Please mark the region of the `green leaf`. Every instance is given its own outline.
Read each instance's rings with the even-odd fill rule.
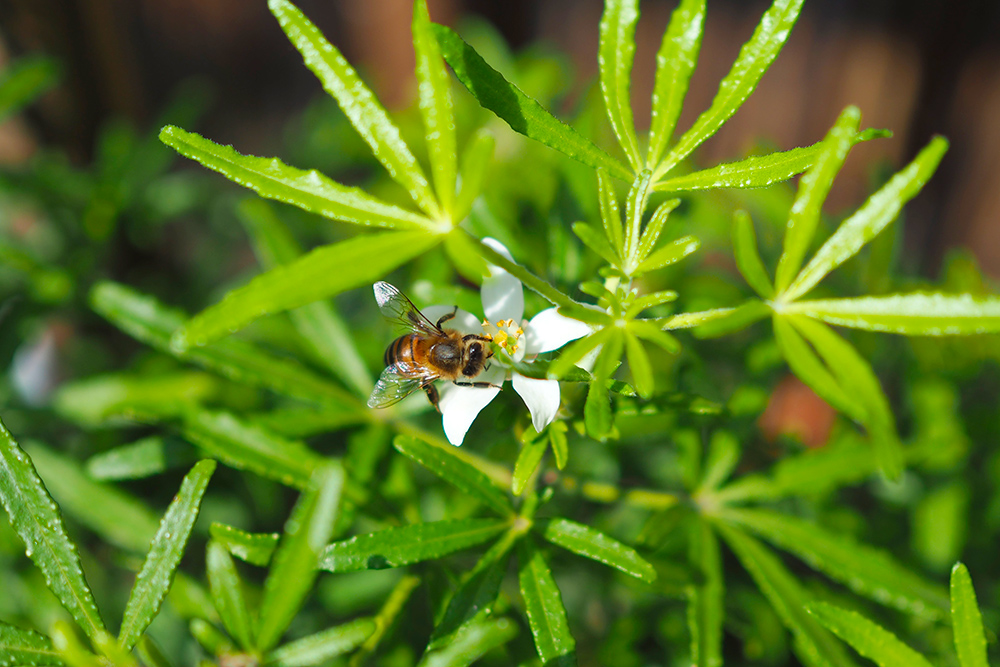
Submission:
[[[657,207],[641,236],[637,250],[637,257],[641,260],[646,258],[654,249],[659,239],[660,235],[669,215],[680,203],[680,199],[672,199],[663,203]]]
[[[648,356],[642,344],[637,336],[627,330],[624,337],[626,355],[636,391],[643,398],[648,399],[652,396],[654,388],[654,382],[653,369]]]
[[[843,583],[856,593],[867,597],[881,604],[894,607],[909,614],[943,617],[948,611],[948,597],[944,590],[912,572],[886,552],[857,542],[847,535],[831,533],[812,521],[764,510],[733,509],[725,509],[719,516],[748,528],[776,546],[794,554],[814,568]]]
[[[376,622],[370,618],[361,618],[345,624],[332,627],[322,631],[285,644],[265,656],[264,664],[279,667],[306,667],[323,663],[333,658],[352,651],[358,647],[376,631]]]
[[[607,0],[599,27],[600,37],[598,55],[600,83],[609,120],[621,146],[634,170],[639,170],[641,163],[632,112],[630,94],[631,74],[635,48],[634,32],[639,16],[638,0]]]
[[[625,218],[625,256],[627,260],[624,270],[628,273],[634,272],[637,263],[641,261],[638,252],[642,219],[650,192],[651,179],[652,173],[644,168],[637,176],[627,196]]]
[[[624,333],[621,329],[609,327],[601,330],[608,333],[603,337],[606,341],[597,359],[594,369],[594,380],[590,384],[584,408],[584,420],[588,436],[600,440],[610,435],[613,425],[613,416],[608,387],[608,381],[619,364],[624,344]]]
[[[560,379],[570,372],[584,357],[599,346],[604,344],[612,332],[612,328],[604,327],[589,335],[572,342],[563,348],[558,358],[549,365],[547,375],[548,379]]]
[[[451,212],[455,196],[457,166],[456,161],[457,152],[455,130],[455,120],[448,73],[443,61],[440,49],[432,29],[426,0],[414,0],[412,25],[413,41],[416,56],[416,72],[418,83],[419,106],[426,131],[428,153],[437,198],[445,211]]]
[[[692,523],[690,542],[690,564],[700,575],[698,581],[687,587],[688,606],[687,611],[688,628],[691,634],[691,664],[696,667],[722,667],[722,633],[724,618],[724,584],[722,576],[721,559],[718,541],[709,524],[700,520]]]
[[[735,436],[730,431],[718,430],[712,434],[700,482],[697,491],[715,490],[725,482],[735,469],[739,462],[741,453],[739,444]]]
[[[394,447],[400,452],[426,468],[442,479],[501,515],[510,516],[514,514],[512,505],[505,493],[482,471],[458,457],[454,452],[407,436],[397,436],[393,442]]]
[[[588,224],[583,222],[577,222],[572,224],[572,230],[581,241],[602,258],[611,266],[619,266],[621,262],[605,236]]]
[[[738,270],[751,288],[763,299],[770,299],[775,294],[770,279],[759,253],[753,223],[748,213],[741,210],[734,213],[732,236],[735,257]]]
[[[264,585],[257,631],[257,649],[266,652],[276,645],[296,614],[315,581],[319,556],[333,530],[345,475],[339,464],[328,462],[317,469],[312,478],[313,486],[302,494],[285,526],[285,532]]]
[[[269,0],[268,6],[293,44],[302,55],[306,65],[320,80],[325,90],[337,101],[344,113],[361,136],[370,146],[375,157],[385,166],[391,177],[406,189],[412,198],[429,216],[436,218],[440,212],[431,189],[418,163],[401,137],[398,129],[379,102],[342,55],[297,8],[286,0]]]
[[[550,442],[557,468],[562,471],[567,464],[569,455],[568,443],[566,435],[568,428],[564,421],[556,421],[549,425],[548,431],[550,438]]]
[[[415,524],[357,536],[326,546],[321,553],[318,568],[335,572],[344,572],[385,569],[438,558],[485,542],[501,533],[509,526],[508,522],[495,519],[457,519]]]
[[[293,205],[307,211],[335,220],[367,226],[407,229],[430,227],[433,223],[424,216],[377,199],[360,188],[341,185],[315,170],[302,170],[287,165],[277,158],[271,158],[242,155],[230,146],[219,145],[199,135],[168,124],[160,131],[160,140],[185,157],[191,159],[237,183],[252,190],[262,197]]]
[[[322,463],[322,458],[313,452],[302,442],[282,438],[261,427],[242,421],[232,414],[201,409],[192,409],[183,414],[182,435],[209,456],[237,469],[245,469],[267,478],[302,489],[307,487],[314,472]]]
[[[18,445],[0,421],[0,499],[9,517],[11,526],[25,544],[27,555],[42,572],[47,586],[55,595],[62,605],[89,637],[95,637],[105,630],[92,594],[85,580],[77,550],[66,533],[58,507],[49,495],[31,460]]]
[[[494,154],[496,142],[492,134],[487,129],[479,129],[469,140],[463,155],[460,171],[460,189],[454,206],[452,218],[456,222],[463,220],[469,213],[475,200],[482,192],[488,171]]]
[[[481,656],[511,640],[518,632],[516,624],[505,618],[486,620],[467,624],[458,630],[449,644],[426,654],[421,660],[417,667],[465,667],[477,661]]]
[[[210,533],[213,539],[226,548],[233,555],[246,562],[263,567],[269,563],[272,555],[278,544],[280,537],[279,533],[250,533],[225,524],[213,522],[210,527]]]
[[[800,314],[839,326],[916,336],[969,335],[1000,332],[1000,297],[954,294],[914,292],[913,293],[855,298],[800,301],[785,305],[785,312]]]
[[[324,364],[347,385],[363,396],[368,396],[373,386],[374,382],[351,334],[349,326],[328,301],[317,301],[289,311],[289,315],[297,330]],[[238,216],[251,236],[258,259],[265,269],[271,269],[293,262],[303,254],[301,248],[289,230],[276,215],[273,208],[265,202],[254,199],[246,199],[238,206]]]
[[[736,308],[717,308],[712,310],[684,313],[672,316],[661,321],[664,330],[670,330],[691,328],[702,326],[711,321],[729,317]]]
[[[485,617],[492,614],[509,561],[509,541],[502,540],[489,549],[477,563],[473,570],[464,580],[452,596],[445,611],[432,636],[428,648],[432,649],[452,643],[455,634],[462,627],[477,617]]]
[[[844,609],[825,602],[818,602],[809,605],[807,609],[809,613],[851,646],[860,654],[883,667],[933,667],[925,658],[899,640],[896,636],[857,612]]]
[[[157,436],[151,436],[95,455],[89,459],[86,466],[87,474],[95,480],[128,480],[146,478],[173,468],[193,464],[196,458],[191,448],[182,442]]]
[[[36,632],[20,628],[0,622],[0,665],[62,665],[63,663],[57,650],[53,648],[51,640],[46,636]]]
[[[545,522],[540,525],[542,535],[548,541],[577,554],[605,564],[647,582],[656,580],[656,570],[632,548],[591,527],[563,518],[557,518]]]
[[[657,169],[654,180],[668,172],[704,141],[715,133],[736,111],[755,89],[758,82],[780,51],[797,19],[803,0],[776,0],[764,15],[750,40],[744,44],[734,65],[720,84],[718,91],[709,109],[701,114],[692,127],[682,136]]]
[[[606,236],[614,249],[616,256],[623,257],[625,253],[623,225],[619,205],[612,183],[604,170],[597,170],[599,205],[600,213]]]
[[[634,320],[628,323],[627,329],[631,333],[658,346],[665,351],[671,354],[677,354],[680,350],[680,343],[672,336],[659,328],[651,322],[643,320]]]
[[[776,273],[776,288],[780,293],[787,288],[798,271],[813,238],[820,218],[821,210],[835,176],[840,170],[849,151],[854,144],[860,122],[860,110],[850,105],[842,113],[823,141],[819,145],[819,151],[814,165],[800,181],[798,193],[787,223],[783,250]]]
[[[427,251],[440,241],[439,237],[423,232],[388,232],[351,238],[345,241],[316,248],[294,262],[259,275],[247,284],[228,293],[223,300],[201,312],[186,323],[171,339],[171,346],[182,352],[193,346],[201,346],[227,335],[260,317],[308,304],[375,281],[399,266]]]
[[[39,56],[26,56],[13,61],[8,60],[4,69],[0,75],[0,121],[35,101],[44,91],[55,85],[58,81],[60,73],[59,62],[52,58]]]
[[[206,558],[206,572],[214,605],[229,635],[245,650],[252,650],[254,645],[253,634],[253,626],[243,589],[235,564],[225,546],[214,540],[208,543]]]
[[[548,447],[549,438],[544,435],[537,435],[523,444],[516,460],[512,480],[512,491],[515,496],[521,496],[530,481],[534,479],[535,473]]]
[[[575,641],[569,630],[565,608],[548,564],[543,557],[541,552],[529,542],[520,542],[519,547],[519,584],[526,612],[537,652],[543,664],[558,660],[572,660],[571,664],[575,664]]]
[[[126,650],[131,650],[158,612],[161,604],[168,591],[176,569],[184,552],[191,531],[198,516],[202,498],[216,466],[215,461],[205,460],[196,464],[184,479],[180,489],[164,515],[157,533],[153,539],[146,560],[137,576],[126,606],[118,640],[119,645]]]
[[[782,621],[795,637],[797,653],[809,664],[818,666],[847,667],[853,665],[840,644],[805,611],[805,607],[811,600],[793,576],[770,550],[742,531],[723,524],[716,524],[719,534],[736,554]]]
[[[842,223],[836,231],[817,252],[784,293],[782,298],[786,301],[792,301],[807,293],[829,273],[854,255],[897,217],[904,204],[916,195],[934,172],[948,147],[948,142],[941,137],[935,137],[909,165],[895,175],[877,192],[871,196],[859,210]]]
[[[554,149],[595,169],[603,169],[617,178],[631,181],[631,172],[622,163],[613,158],[575,130],[557,119],[534,100],[508,81],[498,72],[487,64],[476,51],[449,28],[434,23],[433,27],[444,57],[462,83],[482,105],[504,120],[512,129]]]
[[[652,100],[652,113],[646,166],[652,170],[657,166],[673,133],[687,92],[690,79],[698,58],[703,32],[705,13],[705,0],[682,0],[672,14],[656,58],[657,65]]]
[[[794,148],[790,150],[749,157],[735,162],[720,164],[714,167],[667,179],[655,183],[653,189],[657,192],[677,192],[727,188],[750,188],[763,187],[785,181],[807,170],[815,161],[822,143],[818,143],[811,146]]]
[[[638,266],[638,272],[644,273],[659,269],[677,262],[694,252],[701,246],[700,241],[692,236],[685,236],[663,246],[649,254]]]
[[[695,336],[703,339],[720,337],[738,332],[750,326],[771,314],[771,309],[768,304],[755,298],[747,301],[719,317],[713,318],[698,326],[695,330]]]
[[[271,389],[276,392],[315,403],[359,406],[359,402],[344,390],[294,361],[280,358],[244,341],[233,339],[223,340],[209,346],[179,352],[170,347],[170,335],[183,324],[187,316],[176,310],[167,308],[153,298],[114,282],[100,282],[92,290],[90,296],[91,305],[96,312],[133,337],[161,351],[198,365],[238,382]]]
[[[788,319],[804,338],[812,344],[845,392],[855,398],[864,411],[863,415],[850,415],[863,423],[870,432],[880,468],[889,479],[896,479],[902,471],[903,455],[895,427],[895,419],[887,399],[871,366],[848,342],[836,334],[826,325],[798,315],[791,315]]]
[[[976,596],[968,570],[964,564],[959,562],[952,569],[950,586],[951,594],[951,614],[956,650],[962,667],[988,667],[986,645],[983,628],[982,618]]]
[[[670,290],[665,290],[642,295],[635,299],[626,311],[626,319],[637,317],[642,312],[648,309],[667,303],[676,301],[678,297],[678,292]]]
[[[117,374],[87,378],[61,386],[54,398],[54,406],[58,412],[84,426],[93,427],[101,425],[110,418],[138,412],[153,411],[160,415],[178,411],[185,405],[210,398],[218,392],[218,382],[212,376],[197,372],[174,372],[170,374],[125,376]]]

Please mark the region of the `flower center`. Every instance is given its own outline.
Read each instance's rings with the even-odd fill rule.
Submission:
[[[494,324],[484,319],[482,325],[485,333],[491,337],[493,342],[502,348],[507,354],[512,356],[518,351],[521,337],[524,335],[524,331],[513,319],[499,320]]]

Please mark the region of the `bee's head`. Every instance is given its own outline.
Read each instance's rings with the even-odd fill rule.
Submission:
[[[483,369],[486,360],[490,358],[493,354],[492,349],[481,340],[477,338],[470,341],[466,349],[465,361],[462,373],[469,378],[479,374]]]

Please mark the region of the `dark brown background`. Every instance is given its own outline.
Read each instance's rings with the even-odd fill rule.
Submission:
[[[908,211],[905,251],[919,255],[916,265],[933,277],[948,246],[971,246],[990,275],[1000,276],[1000,19],[998,0],[809,0],[787,46],[748,103],[698,155],[705,164],[738,158],[760,137],[782,149],[818,141],[844,105],[857,103],[864,115],[864,125],[891,128],[896,137],[856,148],[834,191],[829,209],[858,204],[868,191],[871,161],[884,157],[898,168],[935,134],[947,135],[953,146],[934,179]],[[0,5],[0,48],[6,57],[40,50],[60,57],[67,67],[64,84],[24,117],[0,126],[0,161],[22,161],[40,143],[64,147],[77,162],[89,159],[97,131],[108,118],[124,116],[147,128],[179,81],[201,76],[217,94],[211,113],[199,129],[218,142],[238,145],[242,151],[270,154],[277,150],[276,128],[302,109],[321,89],[267,11],[265,0],[1,0]],[[409,0],[299,0],[300,7],[367,77],[388,107],[405,105],[413,94]],[[483,15],[496,25],[516,48],[543,38],[571,55],[581,88],[595,73],[600,0],[486,1],[429,0],[433,20],[453,25],[468,11]],[[768,3],[761,1],[710,0],[701,60],[693,80],[682,128],[705,106]],[[643,1],[633,92],[637,120],[647,118],[655,50],[675,2]]]

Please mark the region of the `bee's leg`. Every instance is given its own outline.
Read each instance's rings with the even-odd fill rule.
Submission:
[[[426,394],[431,405],[440,413],[439,400],[439,395],[438,391],[433,383],[428,383],[421,386],[421,388]]]
[[[456,315],[458,307],[459,306],[455,305],[452,312],[444,315],[439,318],[436,323],[436,326],[440,329],[442,324],[447,321],[453,319]]]
[[[466,382],[452,381],[457,386],[467,387],[482,388],[493,388],[502,389],[502,385],[499,385],[489,382],[482,381],[478,382]]]

